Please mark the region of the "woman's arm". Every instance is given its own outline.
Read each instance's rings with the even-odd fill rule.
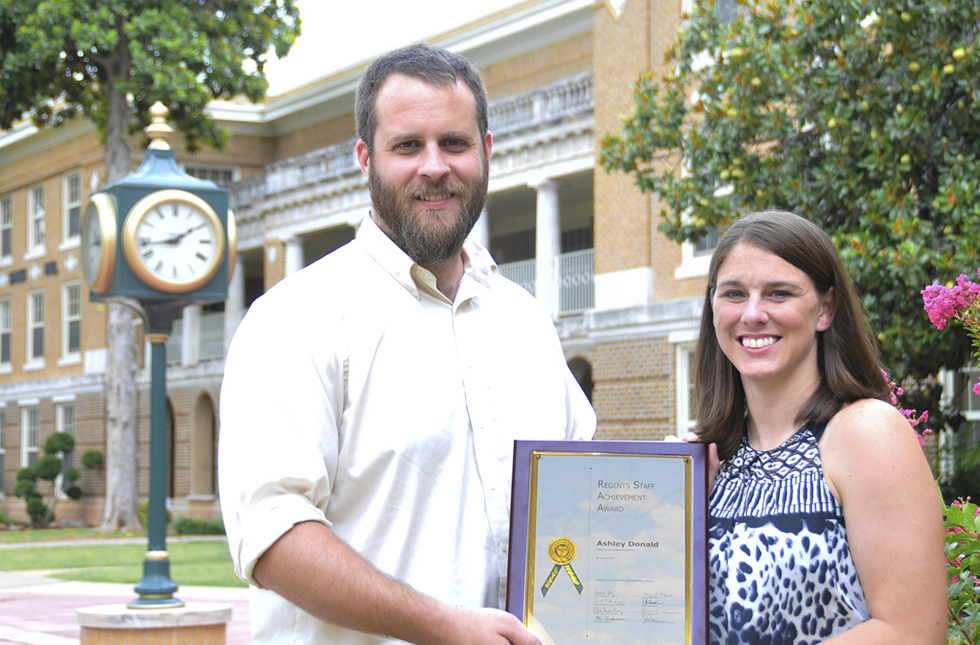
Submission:
[[[915,434],[904,417],[893,407],[881,401],[863,400],[845,407],[829,424],[820,442],[824,472],[833,493],[843,506],[849,547],[867,598],[872,618],[845,633],[826,641],[827,645],[874,644],[943,645],[946,641],[947,603],[942,515],[939,494],[927,462]]]

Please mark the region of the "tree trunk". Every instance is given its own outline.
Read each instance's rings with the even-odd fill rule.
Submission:
[[[132,311],[123,305],[113,303],[109,305],[108,342],[108,356],[106,376],[106,417],[107,428],[106,491],[104,515],[99,531],[140,530],[138,514],[137,438],[137,393],[136,389],[137,367],[136,343]]]
[[[107,443],[106,466],[106,493],[103,519],[99,530],[106,532],[139,530],[138,437],[137,361],[138,357],[132,311],[123,305],[110,303],[108,307],[108,357],[105,377],[106,389],[106,423]],[[132,168],[128,130],[130,115],[125,96],[115,88],[115,81],[126,77],[130,67],[124,37],[112,56],[106,87],[109,105],[105,146],[108,184],[120,180],[131,172]]]

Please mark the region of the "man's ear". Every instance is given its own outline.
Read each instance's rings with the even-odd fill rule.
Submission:
[[[488,131],[485,137],[485,146],[487,161],[489,161],[491,155],[492,145],[493,142],[491,133]]]
[[[358,161],[363,174],[367,177],[369,177],[370,163],[370,157],[367,144],[363,140],[358,139],[355,145],[355,150]]]

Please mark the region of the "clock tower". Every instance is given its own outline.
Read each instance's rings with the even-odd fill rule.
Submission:
[[[150,475],[148,519],[148,549],[144,562],[144,576],[134,589],[140,596],[127,605],[132,609],[183,607],[184,603],[173,596],[178,586],[171,580],[166,542],[165,470],[166,466],[166,344],[175,320],[188,305],[226,299],[235,249],[234,217],[229,209],[229,190],[187,175],[177,166],[167,139],[173,130],[166,124],[167,108],[158,102],[150,110],[151,124],[145,129],[151,140],[139,171],[94,194],[86,207],[82,224],[81,251],[83,274],[94,299],[117,302],[135,309],[146,322],[146,337],[151,346]]]
[[[167,108],[158,102],[150,109],[151,123],[145,130],[151,139],[142,164],[137,172],[92,195],[83,216],[81,248],[83,274],[94,299],[122,302],[136,309],[146,320],[149,332],[169,332],[173,321],[186,305],[224,300],[234,265],[235,237],[234,217],[229,208],[229,192],[211,182],[189,176],[178,167],[167,139],[173,132],[166,122]]]

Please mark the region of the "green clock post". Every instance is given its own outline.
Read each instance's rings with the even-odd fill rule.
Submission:
[[[173,131],[166,123],[167,108],[158,102],[150,109],[151,123],[145,130],[151,140],[139,171],[91,196],[83,218],[81,249],[83,274],[94,299],[118,302],[133,308],[143,317],[151,350],[151,395],[148,542],[143,577],[134,590],[140,595],[127,605],[131,608],[182,607],[183,602],[173,596],[178,587],[170,577],[169,555],[166,550],[166,342],[172,333],[173,322],[187,305],[226,300],[231,271],[234,267],[235,229],[227,190],[184,173],[177,165],[167,140]]]

